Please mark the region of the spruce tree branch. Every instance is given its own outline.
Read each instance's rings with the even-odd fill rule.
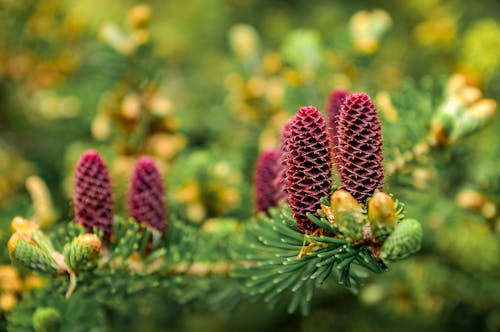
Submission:
[[[151,264],[144,264],[139,262],[135,262],[127,266],[127,270],[131,272],[138,272],[145,271],[151,275],[157,274],[165,276],[169,275],[172,276],[186,276],[201,277],[214,276],[231,277],[236,267],[246,267],[253,266],[255,263],[246,260],[238,261],[200,261],[180,262],[173,265],[165,266],[162,261],[157,260],[152,262]]]
[[[220,262],[203,262],[194,262],[189,264],[185,263],[181,263],[167,268],[166,273],[173,275],[183,275],[200,277],[209,276],[222,276],[229,277],[232,272],[234,268],[234,263],[232,262],[218,261]]]

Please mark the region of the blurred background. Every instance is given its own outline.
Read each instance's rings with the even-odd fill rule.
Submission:
[[[253,215],[253,170],[259,151],[277,145],[282,124],[303,105],[314,105],[324,111],[330,91],[338,87],[369,93],[383,115],[386,164],[393,166],[406,151],[431,135],[430,122],[433,111],[448,98],[444,91],[451,77],[460,77],[461,83],[479,89],[484,97],[500,100],[500,2],[493,0],[476,1],[442,0],[388,1],[274,1],[254,0],[128,1],[0,0],[0,241],[4,248],[10,235],[9,224],[14,215],[33,216],[48,226],[72,220],[71,193],[73,166],[81,152],[91,147],[99,150],[107,160],[113,178],[117,214],[123,211],[128,176],[138,156],[145,154],[155,157],[165,174],[170,212],[197,226],[229,219],[246,220]],[[251,331],[261,329],[284,331],[500,331],[500,148],[497,135],[500,121],[496,119],[479,133],[435,151],[405,170],[389,168],[386,189],[406,202],[407,214],[420,220],[425,228],[424,248],[418,255],[391,267],[388,273],[371,277],[358,296],[332,285],[316,293],[310,316],[288,315],[283,307],[268,311],[262,303],[243,303],[227,316],[176,304],[158,294],[145,294],[104,318],[94,330]],[[14,311],[22,296],[44,281],[13,269],[4,250],[0,257],[0,310],[4,327],[9,313]]]

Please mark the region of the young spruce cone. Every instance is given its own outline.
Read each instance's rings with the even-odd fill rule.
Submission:
[[[269,208],[277,205],[277,188],[275,185],[275,181],[278,169],[278,160],[279,154],[277,150],[267,150],[262,152],[258,160],[255,172],[255,202],[256,206],[255,208],[257,212],[266,212]]]
[[[291,126],[294,119],[293,117],[285,124],[282,130],[280,138],[280,142],[279,155],[277,169],[277,175],[275,181],[274,187],[277,188],[276,193],[275,202],[288,201],[288,196],[286,186],[286,166],[288,158],[288,142],[289,144]]]
[[[313,106],[306,107],[302,107],[296,115],[290,129],[290,139],[288,145],[288,152],[289,150],[286,172],[286,180],[289,204],[293,212],[299,228],[303,231],[314,231],[318,227],[307,218],[306,212],[310,212],[314,214],[321,207],[320,198],[330,195],[331,185],[331,163],[330,144],[326,128],[326,123],[318,110]]]
[[[142,157],[137,162],[132,177],[128,200],[131,215],[136,221],[145,223],[151,227],[158,230],[164,235],[166,231],[166,208],[164,200],[164,193],[162,177],[158,169],[153,160],[147,157]]]
[[[341,108],[345,100],[349,96],[349,92],[345,89],[341,88],[337,88],[332,91],[329,97],[328,102],[326,109],[327,119],[327,126],[330,137],[332,144],[334,150],[337,145],[338,135],[337,126]]]
[[[93,228],[96,227],[104,233],[104,239],[109,240],[112,234],[113,206],[111,184],[107,168],[103,160],[97,151],[93,150],[89,150],[82,155],[76,167],[74,187],[74,196],[73,198],[75,210],[76,221],[84,226],[88,232],[93,232]]]
[[[336,148],[335,159],[341,179],[341,188],[346,190],[354,196],[358,202],[363,203],[371,196],[376,189],[382,190],[384,176],[382,163],[383,159],[382,152],[381,127],[377,116],[377,112],[369,97],[363,93],[354,93],[346,98],[341,110],[337,127],[338,133],[338,144]]]

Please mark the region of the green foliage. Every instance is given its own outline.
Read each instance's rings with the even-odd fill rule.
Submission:
[[[30,332],[37,331],[34,324],[38,324],[39,317],[34,316],[41,307],[49,307],[58,312],[61,319],[60,326],[60,331],[104,331],[104,316],[102,310],[96,310],[96,300],[79,293],[75,293],[68,301],[61,292],[62,284],[57,282],[54,287],[41,289],[27,295],[25,299],[8,318],[8,331]]]
[[[366,247],[353,247],[348,240],[326,235],[306,235],[297,228],[296,223],[289,208],[284,208],[282,212],[274,209],[270,211],[270,216],[260,215],[258,220],[247,227],[247,234],[244,241],[247,247],[246,252],[242,257],[244,263],[235,272],[236,277],[246,279],[244,291],[252,297],[261,298],[273,308],[285,294],[291,292],[292,296],[288,308],[289,314],[299,308],[303,314],[307,314],[309,310],[309,304],[316,288],[321,287],[327,278],[331,276],[342,286],[356,293],[361,281],[361,275],[351,269],[351,264],[356,264],[376,273],[383,272],[386,268],[383,262],[377,260]],[[323,215],[320,220],[310,214],[309,219],[328,232],[338,235],[338,230]]]

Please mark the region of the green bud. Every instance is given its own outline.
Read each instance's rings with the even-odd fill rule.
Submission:
[[[398,224],[397,224],[394,230],[386,240],[381,249],[381,258],[385,260],[401,260],[415,253],[420,249],[423,236],[423,231],[419,222],[414,219],[405,219]]]
[[[484,127],[487,123],[491,121],[495,114],[497,109],[497,105],[495,101],[491,99],[481,99],[481,100],[467,108],[461,116],[456,118],[455,122],[454,129],[450,134],[450,138],[454,141],[473,133]]]
[[[58,310],[52,307],[38,307],[32,317],[32,321],[33,327],[36,332],[57,332],[61,330],[62,317]]]
[[[85,269],[88,265],[96,260],[100,256],[101,252],[101,242],[99,238],[94,234],[89,233],[85,234],[82,234],[75,238],[74,238],[72,242],[65,245],[63,250],[64,260],[67,265],[74,271]]]
[[[348,238],[355,241],[361,239],[363,232],[363,227],[365,218],[364,216],[362,207],[350,193],[342,189],[334,192],[330,201],[330,206],[333,213],[335,223],[338,225],[340,231]]]
[[[52,274],[56,274],[59,270],[58,264],[51,253],[36,245],[27,234],[16,232],[10,237],[8,244],[8,249],[11,259],[14,263],[34,271],[37,271]]]
[[[386,238],[390,234],[394,228],[398,219],[397,214],[396,207],[394,202],[390,196],[383,192],[376,192],[370,199],[368,203],[368,218],[372,227],[373,235],[374,233],[375,238],[382,240]]]
[[[27,219],[18,216],[13,218],[11,222],[11,228],[12,232],[20,234],[24,234],[25,236],[30,238],[30,242],[41,248],[45,251],[53,253],[54,249],[50,240],[40,229],[40,226],[36,223]]]
[[[432,122],[432,131],[435,144],[440,145],[447,145],[473,133],[484,127],[487,123],[491,121],[497,110],[497,103],[491,99],[480,99],[480,92],[476,88],[469,87],[462,89],[460,94],[450,96],[439,108]]]

